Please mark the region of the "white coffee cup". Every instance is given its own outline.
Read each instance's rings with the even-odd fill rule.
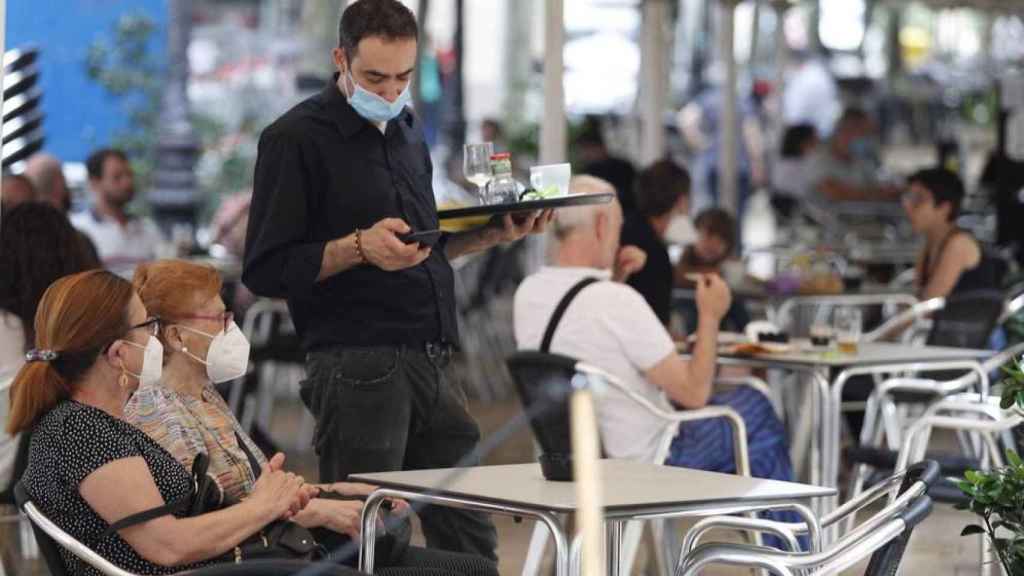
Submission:
[[[571,177],[571,165],[567,163],[558,164],[534,166],[530,168],[530,182],[531,186],[534,190],[541,191],[546,193],[553,188],[557,190],[557,196],[564,196],[569,194],[569,184]]]

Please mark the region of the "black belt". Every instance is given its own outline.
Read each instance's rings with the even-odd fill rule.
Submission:
[[[357,346],[341,345],[337,345],[313,350],[310,354],[325,352],[335,349],[355,348],[380,349],[398,349],[410,351],[418,353],[422,353],[432,360],[440,359],[445,361],[450,360],[454,352],[455,348],[453,344],[442,342],[427,342],[425,343],[390,345]]]
[[[445,362],[451,359],[451,357],[454,351],[454,346],[450,344],[441,342],[429,342],[422,345],[422,347],[416,346],[410,346],[409,349],[422,350],[430,360],[441,360]]]

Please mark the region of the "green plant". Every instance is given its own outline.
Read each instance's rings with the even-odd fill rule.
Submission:
[[[1024,463],[1015,451],[1007,450],[1006,455],[1008,466],[988,472],[967,471],[959,486],[962,491],[970,497],[969,503],[959,507],[971,511],[981,517],[983,525],[970,524],[961,531],[961,536],[985,534],[990,540],[1007,575],[1024,574]]]
[[[970,510],[982,519],[982,524],[970,524],[961,531],[962,536],[984,534],[991,542],[1007,575],[1024,574],[1024,463],[1014,450],[1006,450],[1007,466],[987,472],[967,471],[964,480],[959,483],[959,487],[970,499],[968,503],[957,508]],[[1001,408],[1006,409],[1013,407],[1024,408],[1024,370],[1019,360],[1002,368],[1008,377],[1002,381]]]
[[[145,14],[126,14],[117,20],[110,40],[98,39],[89,46],[85,60],[86,75],[120,101],[127,114],[127,124],[122,130],[115,134],[110,144],[126,151],[132,161],[139,187],[145,188],[152,170],[161,92],[160,91],[164,68],[150,49],[150,42],[155,31],[155,23]]]

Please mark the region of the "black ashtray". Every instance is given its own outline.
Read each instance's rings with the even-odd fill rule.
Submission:
[[[844,276],[842,280],[844,286],[844,290],[849,291],[855,291],[860,290],[863,285],[864,280],[862,276]]]
[[[547,481],[573,481],[573,460],[571,454],[549,453],[542,453],[539,457],[539,461],[543,475]]]
[[[811,344],[816,347],[826,347],[830,345],[831,338],[827,336],[811,336],[810,339]]]
[[[790,339],[788,334],[784,332],[759,332],[757,335],[758,342],[776,343],[783,344],[788,343]]]

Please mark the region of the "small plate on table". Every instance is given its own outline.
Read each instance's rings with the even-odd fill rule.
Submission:
[[[564,196],[534,200],[529,200],[513,203],[471,206],[439,210],[438,214],[439,220],[445,220],[481,216],[489,216],[536,211],[569,207],[609,203],[614,198],[615,194],[610,192],[591,194],[571,194]]]

